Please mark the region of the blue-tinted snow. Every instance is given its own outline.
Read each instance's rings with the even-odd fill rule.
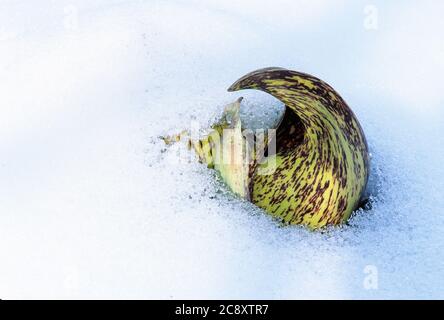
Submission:
[[[369,8],[367,1],[270,1],[259,4],[248,1],[47,1],[2,1],[0,8],[0,297],[6,298],[444,298],[444,217],[443,213],[444,165],[443,125],[444,21],[440,18],[444,5],[441,1],[373,1]],[[258,209],[229,195],[211,172],[195,162],[176,162],[176,149],[165,150],[157,136],[189,127],[193,123],[205,128],[226,103],[234,101],[239,95],[250,96],[243,106],[245,114],[267,112],[267,97],[259,92],[228,93],[225,88],[245,73],[265,66],[279,66],[310,73],[328,81],[352,107],[365,131],[373,154],[374,202],[371,210],[358,213],[348,226],[314,234],[298,227],[280,228]]]

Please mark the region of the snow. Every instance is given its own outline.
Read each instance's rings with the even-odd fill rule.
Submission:
[[[444,57],[442,1],[405,2],[361,1],[276,1],[272,4],[249,1],[38,1],[1,1],[0,8],[0,298],[340,298],[444,298],[444,214],[443,88]],[[358,212],[347,226],[314,233],[299,227],[279,227],[259,209],[230,195],[210,171],[194,161],[177,162],[174,149],[166,150],[157,136],[186,129],[194,122],[205,128],[225,104],[245,95],[244,114],[258,113],[263,120],[280,108],[262,92],[227,93],[225,88],[245,73],[265,66],[279,66],[310,73],[328,81],[352,107],[364,129],[372,152],[373,205],[370,210]],[[377,13],[377,25],[367,25],[369,12]]]

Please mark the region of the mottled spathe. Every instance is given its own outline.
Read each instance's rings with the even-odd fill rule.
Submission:
[[[252,72],[241,78],[230,87],[229,92],[244,89],[257,89],[271,94],[286,105],[286,113],[282,122],[278,129],[276,161],[277,167],[272,175],[262,175],[252,174],[252,179],[250,183],[251,201],[271,214],[290,224],[303,224],[313,228],[339,224],[347,220],[358,205],[367,184],[369,169],[368,147],[360,124],[351,110],[335,90],[321,80],[310,75],[280,68],[266,68]]]
[[[272,143],[276,146],[274,153],[265,153],[254,146],[244,133],[239,113],[242,97],[226,107],[220,120],[212,126],[212,132],[204,138],[196,141],[188,140],[189,147],[194,149],[199,156],[200,161],[217,171],[231,190],[239,196],[252,202],[283,222],[289,224],[303,224],[314,230],[329,225],[336,225],[346,221],[358,206],[366,186],[369,172],[369,160],[367,143],[361,127],[354,114],[341,97],[327,84],[321,80],[307,74],[280,68],[266,68],[249,73],[234,83],[228,90],[256,89],[269,93],[285,104],[286,111],[277,128],[275,135],[266,135],[259,140],[257,134],[255,141],[264,140],[258,145],[264,149]],[[166,143],[181,140],[182,136],[189,135],[186,131],[176,136],[164,138]],[[272,163],[272,169],[268,167]]]

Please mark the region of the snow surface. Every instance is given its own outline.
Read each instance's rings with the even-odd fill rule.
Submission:
[[[443,141],[444,117],[444,26],[442,1],[372,1],[369,8],[367,1],[193,1],[47,1],[1,0],[0,11],[0,298],[444,298],[444,145]],[[353,108],[366,133],[373,154],[374,202],[371,210],[358,212],[349,225],[322,233],[308,231],[300,227],[279,227],[257,208],[230,195],[210,171],[195,162],[177,163],[174,150],[166,150],[157,136],[182,130],[194,121],[205,127],[224,105],[242,95],[251,97],[247,113],[256,108],[262,114],[269,98],[258,92],[227,93],[225,88],[245,73],[265,66],[279,66],[310,73],[328,81]],[[367,17],[377,9],[377,29],[368,28]]]

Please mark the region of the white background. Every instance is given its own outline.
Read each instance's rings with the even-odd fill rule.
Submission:
[[[444,89],[444,3],[440,1],[107,1],[48,1],[0,0],[0,298],[444,298],[444,199],[443,97]],[[314,234],[298,227],[281,228],[260,211],[226,193],[211,171],[196,163],[174,163],[174,151],[161,152],[163,146],[156,136],[186,129],[194,118],[204,127],[225,103],[233,101],[242,93],[228,93],[225,88],[245,73],[266,66],[279,66],[310,73],[330,83],[352,107],[363,127],[372,151],[376,201],[372,210],[359,213],[348,226]],[[255,91],[251,113],[265,112],[267,98]],[[376,281],[369,287],[367,276]]]

